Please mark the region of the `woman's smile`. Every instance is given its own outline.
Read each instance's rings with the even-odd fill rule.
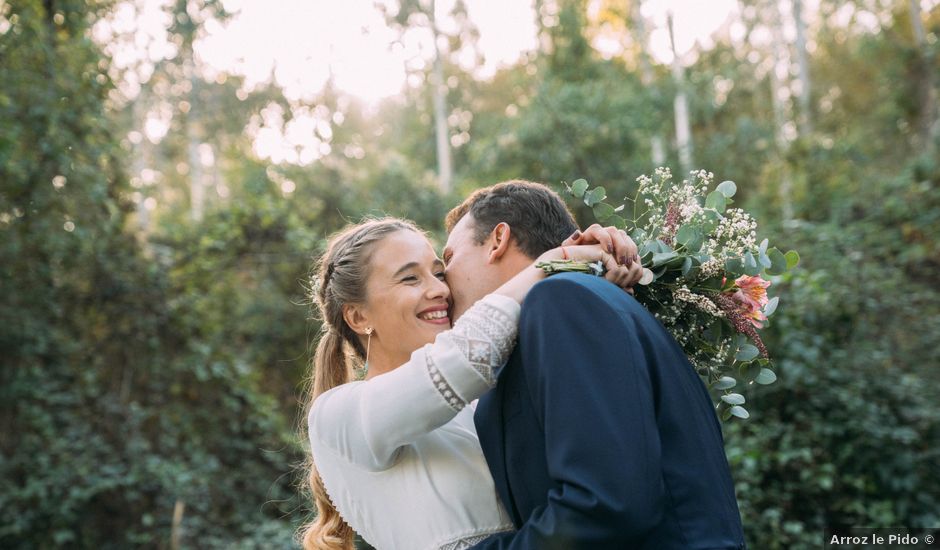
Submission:
[[[437,325],[446,326],[450,326],[450,321],[447,304],[441,304],[443,305],[434,306],[425,310],[418,314],[418,318],[426,322]]]

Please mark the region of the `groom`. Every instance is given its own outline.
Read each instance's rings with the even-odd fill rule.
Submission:
[[[651,549],[744,549],[742,527],[718,419],[706,389],[674,339],[652,315],[619,288],[601,278],[582,274],[559,274],[542,281],[531,290],[522,307],[518,345],[498,374],[496,387],[481,398],[474,417],[480,441],[500,496],[518,531],[494,535],[473,547],[479,549]],[[446,223],[449,234],[443,257],[454,303],[453,319],[578,228],[560,197],[543,185],[515,180],[480,189],[448,214]]]

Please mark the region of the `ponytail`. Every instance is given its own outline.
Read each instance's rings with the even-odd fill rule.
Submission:
[[[316,506],[317,514],[314,520],[301,528],[301,542],[304,550],[353,550],[353,531],[342,518],[333,505],[317,472],[312,455],[307,456],[308,477],[307,482]],[[305,410],[309,412],[316,398],[331,389],[351,380],[351,371],[346,358],[342,337],[333,330],[328,330],[323,333],[317,346],[313,361],[313,382]]]

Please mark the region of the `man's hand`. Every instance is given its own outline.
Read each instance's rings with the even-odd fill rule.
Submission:
[[[593,224],[584,231],[577,231],[562,243],[562,246],[571,246],[595,244],[600,244],[612,255],[621,267],[617,269],[608,269],[604,278],[626,289],[629,293],[633,294],[633,288],[643,276],[643,269],[638,257],[638,247],[625,231],[612,226],[603,227],[598,224]]]

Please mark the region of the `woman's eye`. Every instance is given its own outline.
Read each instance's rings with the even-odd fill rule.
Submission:
[[[417,277],[412,275],[413,276],[408,276],[403,278],[402,281],[404,283],[410,283],[417,282]]]
[[[440,273],[439,271],[436,275],[440,280],[444,280],[445,278],[445,274],[442,270]]]

